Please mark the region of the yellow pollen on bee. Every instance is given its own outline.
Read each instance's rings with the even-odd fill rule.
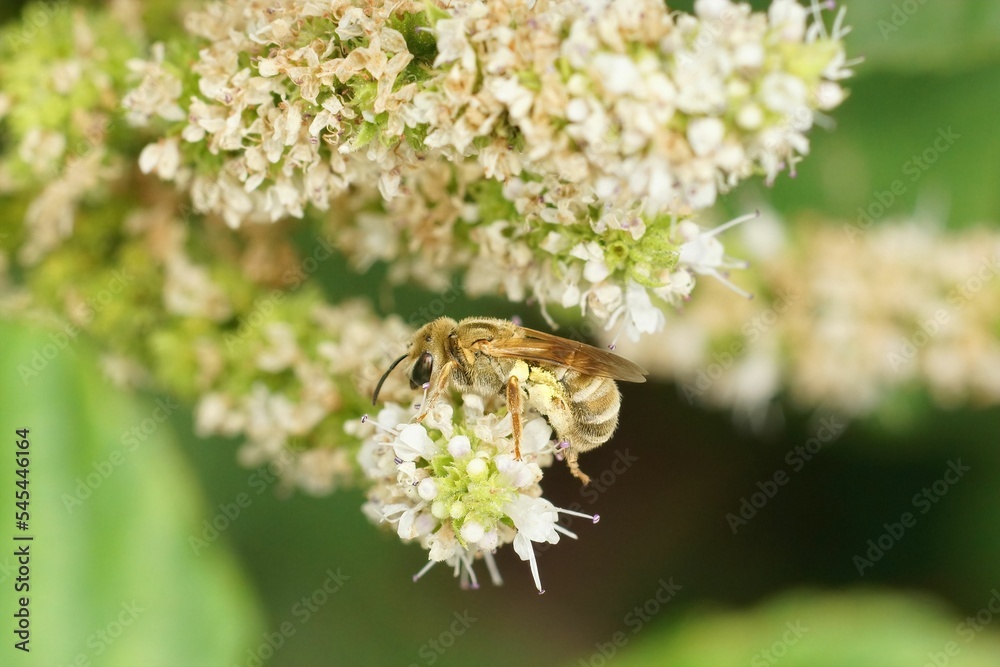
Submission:
[[[522,360],[517,360],[510,372],[510,377],[516,377],[521,384],[522,384],[528,380],[531,370],[528,364]]]
[[[553,400],[561,394],[561,388],[558,381],[552,373],[546,370],[536,367],[531,368],[529,379],[531,383],[529,389],[529,393],[532,400],[540,406],[546,407],[551,405]]]

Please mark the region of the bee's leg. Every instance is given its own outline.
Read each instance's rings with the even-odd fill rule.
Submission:
[[[419,423],[423,421],[434,406],[449,383],[455,365],[453,361],[448,361],[440,370],[439,374],[433,376],[429,382],[430,386],[424,402],[420,407],[420,413],[413,421]]]
[[[511,416],[512,424],[512,429],[515,447],[515,459],[521,460],[520,445],[523,432],[521,419],[522,415],[521,396],[518,377],[512,374],[508,380],[506,386],[506,398],[508,411]]]
[[[579,452],[572,445],[565,450],[565,459],[570,470],[573,475],[582,481],[583,486],[589,485],[590,481],[589,476],[582,472],[578,464]]]

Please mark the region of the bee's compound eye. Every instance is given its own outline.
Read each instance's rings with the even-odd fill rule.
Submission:
[[[411,369],[410,384],[412,389],[417,389],[430,381],[433,365],[433,356],[429,353],[423,353]]]

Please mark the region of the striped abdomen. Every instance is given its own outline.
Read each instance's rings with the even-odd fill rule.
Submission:
[[[621,401],[619,391],[614,379],[582,374],[574,370],[557,367],[533,367],[528,390],[529,402],[546,416],[556,433],[558,440],[568,441],[571,447],[578,452],[588,451],[608,441],[616,430]]]

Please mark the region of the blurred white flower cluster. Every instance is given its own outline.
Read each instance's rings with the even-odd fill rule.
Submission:
[[[0,33],[0,129],[5,149],[0,151],[0,196],[31,192],[26,209],[12,208],[11,218],[23,216],[26,239],[18,253],[18,261],[27,266],[35,265],[49,252],[72,236],[79,209],[89,200],[101,195],[128,169],[109,141],[118,104],[117,91],[126,86],[119,62],[139,48],[114,15],[93,15],[75,11],[47,12],[53,9],[33,7],[33,18],[46,26],[47,40],[31,40],[13,26],[3,26]],[[58,54],[58,59],[47,68],[47,60]],[[66,41],[50,39],[56,35]]]
[[[986,227],[954,231],[913,219],[889,221],[862,231],[850,225],[790,225],[766,215],[757,235],[747,235],[746,252],[755,259],[754,291],[762,297],[750,302],[728,303],[709,294],[692,302],[668,330],[633,345],[623,345],[623,352],[658,376],[675,380],[689,401],[731,407],[741,413],[758,416],[779,394],[804,407],[823,406],[849,416],[868,414],[903,392],[925,386],[934,401],[944,407],[963,403],[1000,405],[1000,262],[1000,233]],[[784,228],[796,229],[795,235],[785,236]],[[764,235],[772,238],[768,244],[758,243]]]
[[[319,496],[356,482],[355,449],[344,445],[341,429],[346,421],[362,410],[378,376],[378,368],[384,364],[384,350],[371,341],[399,341],[411,335],[408,328],[396,317],[379,320],[363,302],[353,301],[335,306],[315,305],[304,323],[307,335],[277,318],[260,326],[260,331],[220,346],[202,340],[198,355],[208,365],[221,369],[233,357],[249,362],[255,377],[250,387],[219,381],[210,382],[196,405],[196,430],[199,435],[241,436],[245,440],[239,452],[240,461],[247,467],[270,465],[282,483]],[[399,399],[410,395],[402,379],[390,378],[381,391],[386,397]],[[295,446],[308,441],[309,447]]]
[[[695,16],[670,12],[662,0],[461,0],[444,3],[285,0],[265,5],[241,0],[190,13],[186,25],[198,47],[192,70],[198,89],[184,90],[185,64],[162,55],[131,65],[143,81],[125,100],[133,122],[163,126],[163,138],[143,149],[140,166],[188,190],[197,211],[221,214],[230,225],[303,216],[308,205],[327,211],[332,232],[358,266],[387,260],[393,280],[416,280],[438,288],[456,272],[464,272],[469,294],[502,293],[508,298],[581,309],[609,327],[622,320],[631,336],[662,328],[660,306],[687,298],[699,273],[721,274],[726,264],[699,265],[706,256],[682,251],[698,232],[677,235],[677,225],[715,202],[717,195],[756,173],[770,181],[808,152],[807,134],[820,113],[838,106],[845,96],[838,82],[850,74],[843,52],[842,10],[828,33],[817,2],[810,11],[792,0],[775,0],[766,14],[726,0],[697,1]]]
[[[485,414],[481,399],[468,395],[458,410],[443,402],[437,404],[422,423],[410,423],[414,412],[391,403],[381,410],[374,424],[368,419],[351,427],[366,436],[358,457],[370,485],[364,511],[374,523],[390,523],[403,541],[416,540],[428,553],[428,564],[413,577],[415,581],[437,563],[449,564],[463,587],[479,588],[474,563],[483,559],[494,584],[503,583],[493,557],[496,549],[510,542],[521,560],[528,561],[537,590],[544,593],[532,542],[556,544],[562,534],[576,539],[576,535],[557,523],[560,512],[588,518],[596,523],[598,517],[559,509],[541,496],[542,469],[553,463],[555,447],[550,440],[551,427],[539,416],[526,420],[521,447],[522,459],[515,459],[510,415]]]

